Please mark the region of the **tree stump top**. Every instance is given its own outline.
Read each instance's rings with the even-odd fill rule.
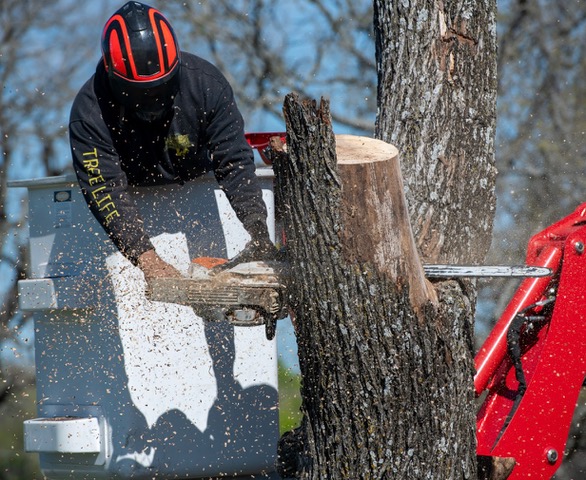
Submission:
[[[336,135],[336,152],[338,164],[345,165],[367,163],[386,161],[397,158],[399,153],[397,148],[393,145],[380,140],[367,137],[351,135]]]

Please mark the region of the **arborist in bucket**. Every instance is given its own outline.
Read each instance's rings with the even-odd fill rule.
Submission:
[[[243,225],[251,236],[251,240],[231,264],[247,261],[272,259],[276,252],[270,240],[266,222],[267,212],[256,177],[252,150],[245,139],[243,119],[236,105],[231,87],[219,70],[203,59],[180,50],[173,29],[161,12],[144,4],[132,1],[125,4],[106,22],[101,39],[103,57],[97,66],[95,73],[81,89],[72,106],[69,128],[74,167],[85,198],[92,212],[121,252],[143,271],[146,279],[180,276],[178,271],[158,256],[143,227],[143,221],[127,190],[129,185],[154,185],[185,182],[212,171]]]

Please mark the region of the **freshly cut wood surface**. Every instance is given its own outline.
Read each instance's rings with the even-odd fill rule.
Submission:
[[[337,164],[342,185],[342,204],[343,220],[342,243],[345,257],[350,262],[368,262],[400,282],[406,282],[410,290],[410,298],[414,307],[418,309],[429,301],[437,301],[435,291],[425,277],[410,225],[399,161],[399,152],[396,147],[383,141],[361,136],[336,135]]]

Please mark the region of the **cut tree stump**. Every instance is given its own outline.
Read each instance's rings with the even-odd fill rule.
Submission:
[[[398,284],[405,284],[409,289],[411,302],[418,313],[427,302],[437,303],[437,296],[433,287],[425,277],[424,272],[410,226],[407,206],[404,197],[404,189],[399,160],[399,153],[396,147],[383,141],[361,136],[347,135],[335,135],[335,150],[337,161],[337,170],[341,183],[341,193],[342,229],[340,233],[341,246],[346,262],[371,264],[386,274]],[[287,158],[280,137],[273,137],[270,142],[274,157]]]
[[[410,233],[403,198],[396,149],[386,143],[362,138],[334,137],[328,102],[301,101],[294,93],[285,98],[284,115],[287,126],[287,154],[275,155],[274,166],[276,181],[275,193],[286,235],[289,270],[288,302],[294,315],[302,383],[301,394],[304,419],[300,428],[283,436],[279,448],[279,470],[282,476],[304,479],[353,478],[472,478],[477,468],[472,456],[453,456],[475,450],[472,343],[472,303],[467,301],[466,282],[438,282],[433,287],[427,284]]]
[[[344,135],[336,135],[337,166],[342,185],[342,222],[341,243],[346,261],[372,264],[398,283],[405,281],[409,289],[411,303],[418,312],[429,301],[437,302],[437,297],[433,288],[426,279],[410,226],[397,148],[383,141],[360,136]]]

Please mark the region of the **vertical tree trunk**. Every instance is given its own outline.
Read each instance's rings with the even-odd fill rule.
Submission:
[[[290,303],[294,313],[302,378],[304,424],[296,434],[284,437],[281,452],[289,468],[284,473],[301,479],[472,478],[475,466],[474,417],[471,385],[472,311],[458,284],[449,282],[440,285],[439,292],[444,304],[434,305],[434,289],[422,289],[430,294],[424,302],[414,302],[409,293],[418,280],[401,267],[387,271],[372,254],[352,255],[344,220],[349,221],[342,185],[353,185],[350,179],[340,180],[345,168],[337,169],[335,141],[331,128],[328,103],[300,102],[295,95],[288,95],[285,102],[289,155],[275,162],[278,195],[282,202],[291,270]],[[382,230],[387,242],[402,245],[400,228],[384,229],[394,222],[381,215],[377,226],[364,221],[362,245],[376,245]],[[291,439],[302,444],[298,451],[291,453]],[[398,208],[391,200],[383,202],[386,208]]]
[[[497,74],[496,69],[496,0],[438,2],[433,0],[414,0],[407,2],[391,0],[374,0],[374,15],[378,77],[378,113],[375,136],[400,146],[407,199],[416,242],[424,261],[431,263],[482,263],[490,245],[495,206],[494,138],[496,125]],[[474,311],[476,289],[453,283],[448,298],[439,295],[440,305],[445,308],[451,303],[469,303]],[[462,391],[466,390],[467,379],[463,371],[448,380],[459,384]],[[462,449],[454,458],[464,455],[470,446],[457,442],[457,434],[454,440]],[[443,341],[450,342],[458,340],[442,333]],[[441,293],[448,285],[443,283],[437,290]],[[428,358],[426,362],[432,365],[438,359]],[[463,430],[464,440],[469,436]]]
[[[495,203],[494,139],[496,120],[496,0],[453,0],[448,2],[432,0],[374,0],[374,15],[378,77],[378,113],[375,136],[399,147],[407,198],[415,237],[423,259],[429,263],[457,263],[482,262],[490,245]]]

